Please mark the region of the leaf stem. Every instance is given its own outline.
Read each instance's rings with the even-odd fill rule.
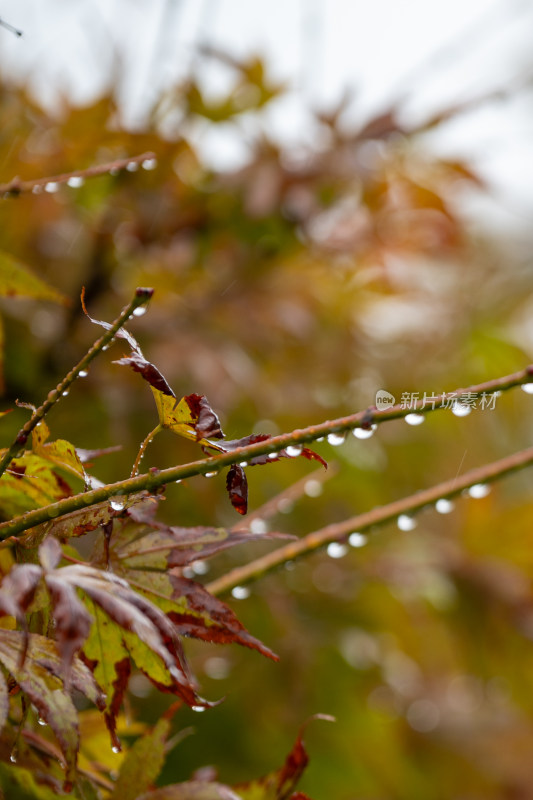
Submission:
[[[158,433],[163,430],[161,424],[158,424],[145,438],[142,442],[131,471],[130,477],[134,477],[138,476],[140,463],[143,457],[147,447],[156,435]]]
[[[295,542],[291,542],[271,552],[229,572],[204,586],[212,595],[219,595],[257,579],[288,562],[304,556],[309,555],[333,542],[345,541],[352,532],[363,532],[395,520],[402,514],[412,515],[434,504],[441,499],[451,499],[460,495],[466,490],[474,485],[490,483],[514,472],[533,465],[533,447],[532,447],[470,471],[461,476],[438,484],[406,497],[312,532]]]
[[[71,385],[96,357],[112,340],[117,332],[132,315],[136,308],[147,303],[153,293],[153,289],[143,288],[137,288],[134,296],[130,303],[126,306],[110,327],[92,346],[76,366],[72,368],[54,390],[50,391],[44,403],[34,411],[31,417],[19,431],[15,439],[0,460],[0,478],[9,466],[10,462],[22,452],[31,433],[59,399],[66,393]]]
[[[370,425],[404,417],[412,413],[426,413],[445,407],[450,399],[466,393],[473,395],[487,394],[507,390],[525,383],[532,382],[533,365],[517,373],[443,395],[433,406],[425,406],[422,399],[408,409],[398,405],[381,411],[374,407],[351,415],[275,436],[269,439],[196,461],[160,470],[153,468],[146,473],[63,499],[52,504],[26,513],[0,524],[0,541],[10,536],[15,536],[26,530],[64,515],[108,500],[114,495],[128,495],[142,491],[153,491],[166,484],[211,472],[217,472],[230,465],[244,461],[250,461],[255,457],[281,451],[289,445],[306,444],[320,439],[331,433],[343,433],[358,427],[366,428]],[[519,467],[512,466],[510,471],[533,464],[533,447],[508,458],[522,459]],[[503,473],[508,471],[505,465],[509,459],[502,459],[503,466]]]

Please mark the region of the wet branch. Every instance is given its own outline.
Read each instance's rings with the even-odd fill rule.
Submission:
[[[130,165],[151,165],[147,168],[155,166],[155,154],[151,152],[146,152],[139,155],[121,159],[99,165],[95,165],[88,168],[34,180],[22,181],[19,177],[15,177],[9,183],[0,184],[0,195],[4,198],[17,196],[22,193],[31,192],[38,193],[49,187],[67,183],[74,187],[80,187],[85,179],[99,176],[130,168]]]
[[[533,374],[533,365],[519,372],[477,385],[443,394],[432,406],[424,406],[424,399],[407,408],[397,405],[381,411],[373,407],[352,415],[314,425],[276,436],[264,441],[245,446],[193,462],[160,470],[152,468],[149,472],[66,498],[50,505],[31,511],[0,524],[0,541],[36,526],[72,512],[106,501],[116,495],[126,496],[143,491],[153,492],[164,485],[192,477],[217,472],[233,464],[251,460],[258,456],[278,452],[291,445],[307,444],[336,433],[343,434],[356,428],[368,429],[377,424],[393,419],[403,418],[412,413],[425,414],[437,409],[449,407],[450,400],[467,394],[471,397],[503,391],[530,382]],[[520,466],[527,466],[533,458],[533,450],[526,450],[526,462]],[[78,366],[82,368],[86,361],[82,360]]]
[[[533,465],[533,447],[470,471],[461,476],[441,483],[391,503],[312,532],[295,542],[292,542],[229,572],[205,586],[212,595],[224,594],[234,588],[258,579],[275,569],[298,558],[309,555],[333,542],[344,542],[352,532],[364,532],[397,519],[401,514],[412,515],[442,499],[454,499],[472,486],[487,484],[519,470]]]
[[[153,293],[153,289],[138,288],[132,300],[98,340],[92,346],[76,366],[71,369],[54,390],[50,391],[44,403],[34,411],[31,417],[19,431],[14,441],[0,460],[0,476],[4,473],[11,461],[22,453],[25,445],[31,433],[54,405],[68,390],[72,383],[83,373],[98,354],[111,342],[118,331],[134,313],[135,309],[147,303]]]

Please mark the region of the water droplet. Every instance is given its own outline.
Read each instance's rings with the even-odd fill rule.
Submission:
[[[204,473],[204,477],[206,478],[210,478],[215,476],[217,474],[216,470],[215,472],[208,472]]]
[[[157,166],[157,161],[154,157],[149,159],[145,159],[142,163],[142,168],[148,171],[154,170]]]
[[[343,543],[331,542],[327,547],[327,553],[329,557],[336,559],[341,558],[346,555],[348,551],[348,547]]]
[[[250,588],[243,586],[235,586],[231,592],[232,596],[236,599],[247,599],[250,595]]]
[[[264,534],[268,532],[268,527],[265,521],[260,518],[256,518],[251,521],[250,526],[250,531],[254,534]]]
[[[470,414],[472,410],[471,406],[464,404],[465,403],[454,402],[451,410],[454,415],[458,417],[462,417],[466,416]]]
[[[147,310],[146,304],[138,307],[133,310],[133,316],[140,317],[146,314]]]
[[[520,388],[526,393],[529,394],[533,394],[533,383],[523,383]]]
[[[467,494],[472,498],[479,499],[487,496],[491,491],[490,487],[486,484],[474,484],[467,490]]]
[[[85,181],[85,179],[81,176],[73,176],[68,179],[67,184],[70,187],[74,188],[78,188],[84,185]]]
[[[286,449],[286,454],[290,457],[296,457],[301,455],[303,448],[301,445],[289,445]]]
[[[124,509],[125,504],[125,500],[124,498],[120,496],[116,496],[110,500],[110,504],[111,508],[115,511],[120,511]]]
[[[370,428],[366,428],[358,427],[353,429],[353,434],[355,438],[362,439],[367,439],[373,436],[373,434],[377,427],[374,423]]]
[[[334,433],[327,434],[327,441],[330,445],[334,446],[338,446],[342,445],[345,441],[346,437],[346,433]]]
[[[412,517],[408,515],[403,514],[398,517],[397,521],[397,525],[400,530],[405,531],[410,531],[414,529],[417,524],[416,520]]]
[[[454,503],[450,500],[446,498],[442,498],[436,501],[435,507],[436,511],[441,514],[447,514],[454,510]]]
[[[43,718],[39,716],[37,721],[40,726],[46,726],[47,724],[47,723]]]
[[[320,496],[323,492],[323,484],[319,481],[315,479],[310,479],[305,483],[304,490],[305,494],[310,497],[316,497]]]
[[[357,548],[364,546],[367,542],[367,536],[359,532],[353,532],[348,538],[348,542],[352,547]]]
[[[407,414],[404,419],[406,423],[412,426],[416,426],[422,424],[425,420],[424,415],[413,413]]]
[[[126,170],[130,172],[134,172],[138,171],[139,167],[139,163],[132,161],[132,162],[127,163]]]
[[[111,747],[113,753],[117,754],[121,752],[121,750],[120,746],[116,745],[113,745],[112,748]]]
[[[243,468],[248,466],[248,462],[246,461],[242,461],[244,462],[239,462],[239,466]]]
[[[194,573],[198,575],[203,575],[207,574],[209,570],[209,566],[207,562],[203,560],[199,560],[192,562],[191,567]]]
[[[316,441],[317,443],[322,442],[324,441],[324,437],[322,436],[316,439]]]
[[[66,390],[62,392],[62,396],[66,397],[67,395],[68,397],[69,391],[70,390]]]
[[[102,352],[104,352],[108,350],[109,349],[109,345],[107,344],[105,345],[101,348]]]
[[[32,193],[37,194],[38,194],[42,193],[43,189],[43,186],[39,184],[35,185],[34,185],[32,189]]]
[[[190,707],[192,711],[200,713],[205,711],[206,710],[204,706],[196,705],[194,705]]]
[[[12,752],[10,756],[10,761],[13,763],[17,763],[17,756],[15,752]]]
[[[278,458],[278,454],[276,453],[270,453],[268,456],[268,457],[270,460],[274,460]]]
[[[44,185],[44,190],[49,193],[53,193],[57,192],[59,188],[59,184],[56,182],[49,182]]]
[[[88,371],[86,370],[80,370],[79,374],[78,372],[78,377],[79,377],[83,378],[88,376]]]

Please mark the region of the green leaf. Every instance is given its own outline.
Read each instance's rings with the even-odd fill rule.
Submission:
[[[62,439],[51,442],[47,442],[50,432],[44,421],[39,423],[32,433],[32,446],[33,452],[57,466],[78,477],[85,481],[86,475],[84,468],[76,450],[75,446],[66,440]]]
[[[54,288],[49,286],[39,278],[25,265],[16,258],[5,252],[0,252],[0,296],[11,297],[30,297],[36,299],[50,301],[67,305],[69,300]]]
[[[140,792],[147,791],[156,780],[163,766],[165,755],[165,745],[170,729],[170,723],[168,719],[162,718],[151,731],[139,738],[127,753],[120,770],[111,799],[112,800],[135,800]]]

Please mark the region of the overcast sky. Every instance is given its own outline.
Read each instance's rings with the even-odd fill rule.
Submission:
[[[518,77],[533,73],[533,2],[529,0],[378,0],[269,0],[268,4],[245,0],[7,0],[0,0],[0,17],[25,31],[21,40],[0,29],[0,62],[8,75],[30,75],[35,92],[49,104],[63,90],[81,101],[92,98],[106,85],[117,51],[124,60],[126,77],[122,95],[131,124],[141,117],[149,98],[198,65],[197,44],[207,41],[240,56],[254,52],[264,55],[277,78],[288,81],[293,91],[267,115],[268,129],[289,142],[309,141],[308,107],[332,105],[347,88],[353,93],[353,115],[359,118],[384,106],[392,98],[408,93],[406,112],[418,116],[492,88],[504,88]],[[496,188],[507,213],[533,217],[533,201],[530,190],[533,180],[533,105],[531,91],[508,103],[495,103],[446,128],[435,141],[435,146],[454,154],[473,156]],[[228,128],[202,143],[214,164],[231,166],[246,156],[241,143]],[[203,75],[213,92],[222,88],[230,77],[219,67],[203,67]]]

